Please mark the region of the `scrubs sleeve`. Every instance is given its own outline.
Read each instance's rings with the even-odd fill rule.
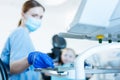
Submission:
[[[14,61],[22,59],[26,57],[27,57],[30,52],[34,51],[34,48],[31,40],[28,32],[24,29],[19,29],[13,33],[10,38],[10,46],[11,44],[10,48],[11,46],[10,57],[10,63]]]

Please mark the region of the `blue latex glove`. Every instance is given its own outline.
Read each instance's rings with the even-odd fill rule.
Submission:
[[[28,62],[29,64],[34,66],[36,68],[48,68],[49,67],[54,68],[53,61],[47,54],[41,52],[35,51],[37,52],[31,52],[28,56]]]

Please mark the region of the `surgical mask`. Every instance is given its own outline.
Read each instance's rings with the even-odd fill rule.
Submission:
[[[32,32],[38,29],[41,25],[41,20],[39,19],[34,18],[30,17],[29,16],[26,22],[25,23],[26,28],[27,27],[30,32]]]

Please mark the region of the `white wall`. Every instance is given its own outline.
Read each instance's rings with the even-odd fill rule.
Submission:
[[[6,40],[8,36],[12,31],[12,30],[16,28],[18,26],[16,26],[20,17],[19,10],[20,9],[16,9],[16,8],[11,6],[1,5],[0,8],[0,51],[1,51]]]

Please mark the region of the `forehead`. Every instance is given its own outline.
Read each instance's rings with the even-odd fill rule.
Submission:
[[[44,12],[42,7],[34,7],[30,9],[27,11],[27,14],[34,14],[43,15]]]
[[[74,52],[70,50],[66,50],[62,52],[63,56],[65,54],[70,55],[74,55],[75,56]]]

